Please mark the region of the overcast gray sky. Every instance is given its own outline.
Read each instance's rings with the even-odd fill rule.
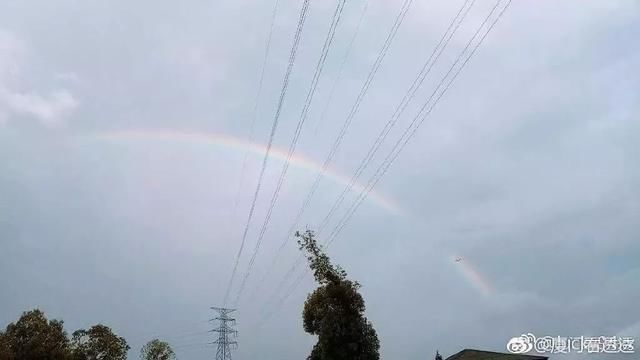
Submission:
[[[302,1],[280,0],[253,136],[250,127],[274,1],[8,1],[0,4],[0,327],[17,318],[21,312],[38,306],[53,318],[63,318],[69,331],[103,322],[128,339],[134,357],[145,341],[159,335],[173,344],[180,359],[212,358],[209,307],[221,305],[240,242],[287,62]],[[637,114],[640,109],[640,2],[633,0],[515,0],[397,160],[327,251],[361,284],[368,315],[380,337],[384,359],[427,359],[437,350],[446,355],[470,347],[504,352],[508,339],[526,332],[556,336],[640,335],[640,121]],[[261,282],[350,109],[402,5],[402,0],[356,0],[347,2],[292,163],[237,312],[240,346],[234,358],[303,359],[315,340],[302,331],[301,312],[305,296],[314,286],[309,276],[278,309],[271,300],[276,287],[298,255],[293,239],[286,244],[273,271]],[[463,1],[414,1],[329,169],[300,225],[316,228],[397,106]],[[238,274],[244,275],[304,102],[336,2],[311,0],[298,54]],[[442,56],[361,179],[366,183],[495,2],[477,0]],[[359,193],[355,189],[330,221],[330,231]],[[349,57],[344,57],[366,4],[366,13]],[[328,97],[346,58],[333,98]],[[249,157],[243,179],[241,169],[245,153]]]

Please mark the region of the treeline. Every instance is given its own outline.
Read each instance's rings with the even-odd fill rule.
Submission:
[[[104,359],[115,360],[122,360],[127,359],[127,354],[130,348],[125,339],[117,335],[107,326],[100,324],[95,325],[87,329],[81,329],[74,331],[70,337],[64,328],[63,320],[49,320],[41,310],[36,309],[26,312],[15,322],[8,325],[4,331],[0,331],[0,360],[100,360]],[[168,343],[155,339],[145,345],[140,352],[140,358],[144,360],[168,360],[175,359],[175,355]]]
[[[314,234],[310,229],[302,233],[296,233],[300,249],[304,253],[318,287],[308,295],[303,307],[302,322],[304,331],[318,338],[306,360],[380,360],[380,343],[372,324],[365,315],[365,302],[359,291],[362,286],[356,281],[349,279],[346,271],[338,265],[332,263],[322,246],[318,244]],[[99,324],[87,329],[75,330],[70,338],[64,329],[62,320],[48,320],[41,310],[32,310],[22,314],[19,320],[8,325],[5,331],[0,333],[0,360],[125,360],[130,348],[125,339],[117,335],[107,326]],[[145,345],[140,352],[140,359],[145,360],[168,360],[175,359],[175,355],[168,343],[155,339]]]

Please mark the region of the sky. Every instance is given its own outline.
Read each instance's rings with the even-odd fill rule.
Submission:
[[[127,339],[134,359],[145,342],[157,336],[170,342],[181,360],[213,358],[212,306],[222,306],[239,249],[275,116],[302,1],[279,0],[269,50],[264,61],[275,1],[36,1],[1,1],[0,7],[0,327],[18,318],[22,311],[38,307],[51,318],[63,318],[68,332],[102,322]],[[633,0],[514,0],[366,199],[326,250],[362,287],[367,316],[379,334],[383,359],[429,359],[438,351],[446,356],[465,348],[505,351],[508,340],[524,333],[554,336],[633,336],[640,347],[640,140],[640,75],[640,3]],[[302,265],[286,275],[300,254],[289,230],[346,119],[405,0],[353,0],[345,4],[282,188],[251,268],[249,264],[298,123],[338,1],[311,0],[252,218],[231,292],[232,300],[249,268],[246,287],[235,306],[239,334],[234,359],[301,359],[307,356],[316,339],[302,330],[301,313],[305,297],[315,286]],[[471,2],[413,0],[314,195],[296,228],[317,230],[409,88],[460,7]],[[452,65],[496,2],[476,0],[375,156],[317,238],[324,243]],[[552,359],[600,359],[599,355],[552,356]],[[605,359],[630,359],[637,355],[606,355]]]

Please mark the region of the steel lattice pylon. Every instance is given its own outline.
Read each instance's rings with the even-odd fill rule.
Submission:
[[[212,343],[217,344],[217,348],[215,360],[232,360],[231,349],[237,347],[237,330],[235,330],[235,318],[232,318],[228,315],[237,309],[222,308],[218,307],[211,307],[211,309],[218,312],[218,316],[210,321],[219,321],[219,327],[210,331],[218,334],[217,340]]]

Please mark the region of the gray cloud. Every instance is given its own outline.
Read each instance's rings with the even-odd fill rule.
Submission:
[[[0,121],[5,122],[10,118],[34,118],[47,127],[59,127],[63,122],[78,106],[79,102],[68,89],[61,88],[55,89],[48,94],[43,95],[33,90],[21,90],[25,87],[24,66],[29,60],[28,45],[16,36],[10,32],[0,29]]]
[[[0,117],[0,267],[1,277],[0,326],[16,318],[21,311],[38,305],[51,316],[64,318],[70,330],[102,321],[130,340],[134,357],[142,343],[157,334],[172,342],[183,360],[211,357],[208,306],[220,305],[259,168],[260,155],[250,154],[245,180],[239,183],[244,150],[209,141],[192,141],[150,136],[140,139],[99,140],[97,134],[132,131],[152,134],[195,133],[247,139],[272,3],[231,1],[172,3],[115,1],[103,4],[66,1],[49,4],[25,1],[0,4]],[[515,2],[457,81],[376,189],[400,203],[404,215],[394,214],[367,200],[328,252],[362,285],[369,316],[378,330],[385,358],[424,359],[436,351],[449,355],[466,347],[503,351],[509,338],[525,332],[556,336],[640,335],[638,328],[639,269],[640,161],[637,149],[639,97],[638,4],[634,1],[542,1],[535,4]],[[263,328],[257,328],[272,292],[297,255],[293,242],[288,243],[271,276],[257,284],[283,239],[315,175],[294,165],[287,180],[238,313],[240,344],[236,358],[298,359],[305,356],[315,340],[302,332],[300,314],[305,296],[314,285],[306,279]],[[350,176],[387,120],[460,4],[415,1],[331,167]],[[319,117],[364,3],[348,3],[297,150],[321,164],[371,65],[402,1],[370,1],[363,25],[323,124]],[[277,149],[288,148],[334,6],[313,1],[275,142]],[[281,1],[254,136],[256,143],[266,142],[300,3]],[[464,43],[493,2],[480,0],[390,138],[395,140]],[[342,189],[340,184],[324,180],[302,224],[316,227]],[[252,249],[282,162],[271,158],[247,247]],[[486,296],[451,256],[462,256],[491,290]],[[393,144],[389,140],[361,180],[365,182]],[[243,272],[251,252],[247,250],[239,265]]]

